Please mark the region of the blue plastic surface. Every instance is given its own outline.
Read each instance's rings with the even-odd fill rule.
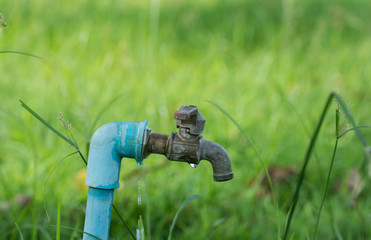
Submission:
[[[113,197],[114,190],[98,189],[90,187],[88,192],[88,196],[86,212],[84,232],[91,234],[89,235],[84,233],[83,240],[98,240],[94,236],[98,237],[103,240],[107,240],[109,237],[110,222]]]
[[[142,148],[144,135],[146,129],[147,121],[139,123],[124,121],[126,122],[115,122],[106,124],[99,128],[94,134],[91,141],[88,162],[86,180],[86,185],[96,188],[107,189],[117,189],[119,186],[119,177],[121,164],[121,160],[123,157],[130,158],[135,158],[138,164],[143,164]]]
[[[142,150],[144,137],[147,126],[147,120],[140,123],[126,122],[115,122],[106,124],[99,128],[94,134],[91,141],[87,167],[86,184],[89,188],[85,221],[84,231],[97,237],[103,240],[108,240],[114,189],[119,188],[119,180],[121,161],[122,157],[131,158],[135,158],[138,164],[142,164],[143,158]],[[83,240],[91,240],[96,238],[84,233]]]

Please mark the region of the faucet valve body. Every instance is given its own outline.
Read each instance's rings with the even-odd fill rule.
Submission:
[[[169,160],[181,162],[186,162],[190,164],[194,167],[198,165],[201,160],[207,160],[212,164],[214,180],[218,182],[233,179],[233,174],[229,157],[225,149],[218,144],[203,140],[201,134],[203,131],[205,123],[205,119],[195,106],[183,106],[173,114],[176,120],[176,124],[180,131],[171,133],[170,136],[148,132],[148,140],[144,148],[144,156],[146,157],[151,154],[161,154],[166,156]]]
[[[185,139],[178,133],[174,133],[173,131],[169,137],[169,148],[168,152],[166,156],[169,160],[185,162],[196,164],[198,164],[200,160],[200,143],[202,139],[202,136],[198,136],[193,138],[194,139]]]

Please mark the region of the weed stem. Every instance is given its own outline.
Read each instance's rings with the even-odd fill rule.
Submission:
[[[319,122],[313,135],[305,156],[304,161],[299,177],[298,181],[289,211],[285,229],[283,240],[287,239],[291,223],[296,207],[299,197],[301,186],[304,178],[304,174],[310,158],[323,122],[327,112],[330,106],[331,101],[334,99],[337,101],[340,107],[344,112],[346,117],[354,129],[358,137],[365,149],[370,148],[365,138],[355,123],[355,122],[344,102],[338,94],[334,92],[331,92],[328,98],[324,108],[321,115]],[[336,137],[339,138],[338,134]],[[365,155],[369,158],[369,156]]]

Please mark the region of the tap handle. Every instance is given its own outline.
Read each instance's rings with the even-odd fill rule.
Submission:
[[[191,105],[189,106],[182,106],[179,110],[174,113],[174,118],[177,120],[189,120],[191,116],[193,116],[197,114],[198,112],[198,110],[196,106]]]
[[[205,119],[200,112],[199,112],[197,107],[192,105],[188,105],[190,106],[182,106],[179,110],[174,113],[174,117],[177,121],[177,127],[180,128],[188,128],[190,133],[194,135],[200,135],[203,131],[205,123]]]

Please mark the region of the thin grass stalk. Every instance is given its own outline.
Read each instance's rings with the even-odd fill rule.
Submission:
[[[37,234],[38,232],[38,224],[39,214],[37,214],[37,208],[35,207],[33,208],[32,209],[32,216],[33,214],[32,221],[32,232],[31,239],[33,240],[37,240],[38,238]]]
[[[330,95],[331,97],[336,99],[339,105],[344,112],[346,116],[346,117],[349,121],[354,129],[355,132],[358,138],[361,142],[364,147],[368,149],[369,145],[366,139],[363,135],[361,131],[359,129],[361,128],[356,125],[354,120],[352,116],[349,111],[344,102],[338,94],[334,92],[333,91]]]
[[[90,236],[96,238],[94,239],[102,240],[102,239],[92,234],[88,233],[76,228],[66,226],[60,225],[59,226],[55,225],[50,225],[50,227],[58,227],[63,229],[67,229],[77,231],[81,233],[86,234]]]
[[[8,231],[2,232],[0,233],[3,235],[0,235],[2,237],[7,236],[7,238],[1,238],[2,240],[4,239],[11,240],[18,239],[16,233],[20,234],[18,235],[22,234],[22,237],[20,235],[19,238],[20,240],[23,237],[24,240],[24,236],[23,233],[19,227],[20,226],[14,222],[14,226],[16,224],[16,229],[9,229]],[[39,239],[43,239],[50,240],[55,239],[50,236],[49,232],[46,231],[44,227],[38,225],[36,226],[37,232],[43,233],[42,237],[37,238]],[[30,223],[31,224],[23,224],[22,228],[25,229],[33,229],[34,225],[33,227],[34,224]],[[11,228],[12,224],[13,223],[9,223],[5,225],[6,229]],[[20,215],[16,215],[20,218],[19,219],[23,221],[24,216],[22,214]]]
[[[298,180],[297,186],[294,193],[290,209],[288,214],[283,240],[287,239],[291,223],[296,207],[299,197],[301,186],[303,182],[305,172],[314,147],[320,130],[325,117],[327,113],[330,106],[332,100],[335,99],[338,103],[340,107],[344,112],[346,117],[354,129],[359,140],[360,140],[366,151],[366,156],[368,159],[371,155],[370,147],[362,133],[361,133],[349,111],[345,104],[339,95],[335,92],[331,92],[328,98],[324,108],[321,115],[319,122],[314,133],[304,159],[304,163],[301,170]]]
[[[79,224],[76,220],[75,228],[73,232],[71,233],[73,234],[70,234],[69,240],[72,240],[79,239],[78,234],[78,228],[77,228]]]
[[[80,225],[79,224],[76,220],[75,227],[73,228],[75,228],[71,234],[70,233],[69,240],[72,240],[79,239],[78,232],[78,228],[76,228]]]
[[[303,127],[307,134],[310,140],[311,136],[311,133],[309,129],[306,124],[305,125],[304,119],[300,113],[295,106],[291,102],[284,98],[282,99],[293,109],[299,120],[299,121]],[[318,172],[322,172],[322,169],[320,164],[320,160],[318,156],[314,150],[314,156],[317,161],[317,164]]]
[[[277,239],[279,240],[281,235],[280,218],[279,211],[280,213],[278,202],[273,186],[271,178],[266,165],[256,148],[252,140],[242,128],[231,115],[222,108],[217,104],[211,101],[207,101],[219,110],[230,119],[243,135],[249,143],[253,150],[255,154],[258,158],[263,168],[269,184],[273,199],[276,213],[277,225]]]
[[[104,112],[108,110],[111,105],[126,94],[127,93],[122,93],[116,96],[112,99],[105,105],[104,106],[101,110],[97,115],[92,124],[88,132],[88,137],[87,141],[89,141],[93,134],[93,131],[96,125],[103,114]]]
[[[35,55],[23,52],[17,51],[0,51],[0,54],[16,54],[23,55],[35,58],[40,59],[44,61],[46,60],[42,57]]]
[[[34,111],[25,103],[21,100],[19,100],[21,104],[22,107],[24,108],[36,118],[48,128],[65,141],[70,144],[70,145],[78,150],[78,146],[64,135],[57,130],[49,124],[38,114]]]
[[[43,195],[44,195],[43,199],[43,203],[46,214],[47,217],[49,222],[50,222],[50,217],[48,213],[45,201],[46,192],[46,188],[49,180],[52,174],[59,165],[67,158],[77,153],[77,151],[73,152],[69,154],[60,160],[57,164],[52,170],[49,174],[45,182],[44,187]]]
[[[301,187],[304,178],[304,174],[308,163],[314,146],[321,127],[326,114],[331,102],[332,98],[333,98],[331,93],[327,101],[323,111],[322,112],[320,119],[313,136],[305,156],[304,163],[298,179],[299,179],[298,182],[292,201],[289,211],[284,234],[283,239],[283,240],[287,239],[293,215],[295,211],[298,200]]]
[[[331,175],[337,149],[338,142],[339,138],[343,137],[345,134],[349,132],[354,130],[355,128],[353,128],[349,129],[341,134],[340,133],[340,114],[339,109],[336,109],[336,139],[331,161],[330,166],[327,177],[325,188],[321,202],[316,221],[315,230],[314,229],[313,239],[316,239],[318,231],[318,227],[322,210],[323,208],[324,202],[326,198]],[[369,126],[358,126],[357,128],[369,128]],[[359,216],[362,218],[363,216],[364,215]]]
[[[125,228],[126,228],[133,239],[136,240],[136,237],[135,236],[128,226],[126,222],[120,214],[115,205],[113,204],[112,206],[116,213],[119,217],[122,223],[124,224]]]
[[[90,140],[93,134],[93,131],[96,125],[103,114],[110,106],[120,98],[126,94],[127,93],[123,93],[116,96],[107,103],[100,111],[96,116],[96,117],[93,122],[89,130],[88,131],[88,135],[86,138],[86,153],[87,157],[89,155],[90,145]]]
[[[192,201],[200,197],[203,194],[193,194],[187,198],[182,204],[176,213],[173,219],[172,223],[170,227],[168,238],[167,240],[171,240],[172,238],[172,233],[175,226],[175,224],[180,213],[184,207]]]
[[[327,206],[328,204],[328,209],[330,221],[328,221],[332,224],[330,224],[334,235],[338,240],[342,240],[344,239],[341,234],[338,228],[334,217],[334,213],[332,212],[334,212],[330,201],[329,203],[328,201]]]
[[[24,240],[24,237],[22,232],[17,223],[15,223],[15,225],[17,229],[20,236],[20,239],[23,240]]]
[[[315,228],[313,236],[313,239],[316,239],[316,236],[318,231],[318,227],[322,210],[326,197],[329,184],[333,166],[334,161],[338,143],[338,141],[340,134],[340,112],[338,108],[336,109],[335,120],[335,127],[336,139],[331,161],[330,166],[328,173],[324,191],[320,206],[317,217],[316,222]]]
[[[355,128],[350,128],[352,129],[349,129],[345,131],[341,134],[339,135],[339,139],[340,138],[347,134],[347,133],[355,130]],[[356,128],[360,129],[361,128],[371,128],[371,126],[357,126]]]
[[[57,214],[57,219],[56,234],[56,240],[60,240],[60,225],[61,221],[60,219],[61,217],[60,204],[61,206],[60,201],[58,201]]]
[[[315,228],[313,236],[313,239],[316,239],[318,230],[318,227],[321,215],[322,210],[327,194],[329,184],[334,162],[338,144],[338,140],[339,138],[337,137],[335,142],[335,146],[334,147],[331,161],[330,166],[327,177],[325,188],[321,202],[319,209],[318,215],[317,216]]]

